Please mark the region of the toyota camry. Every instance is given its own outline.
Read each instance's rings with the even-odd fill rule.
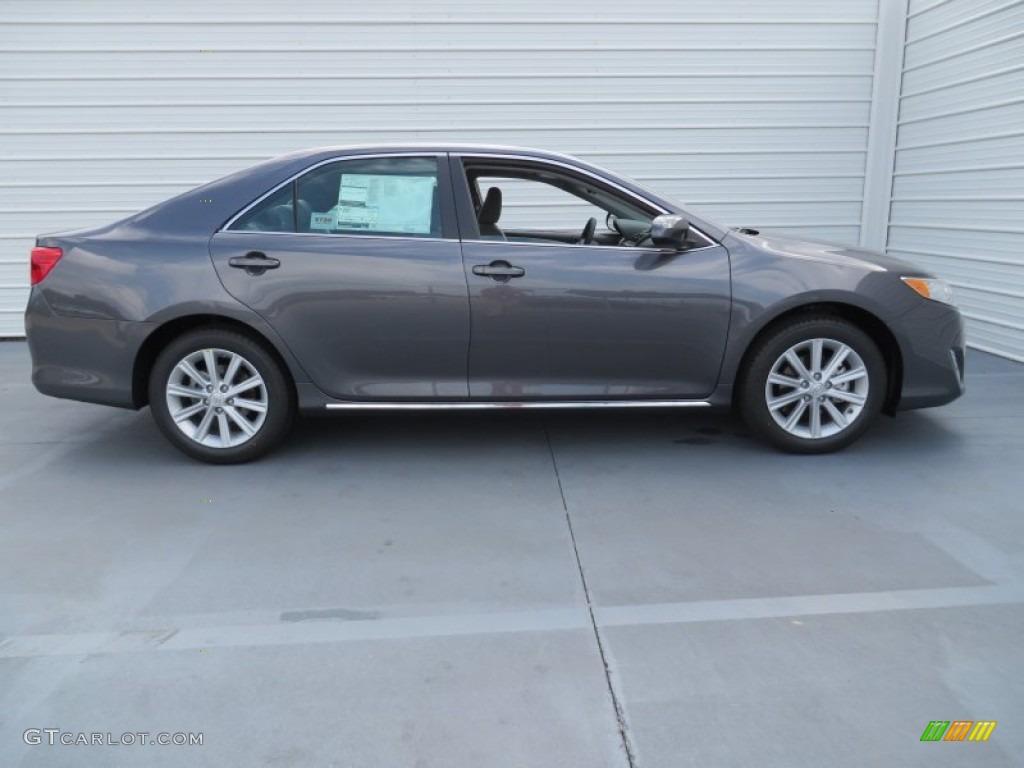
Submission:
[[[133,409],[148,406],[162,433],[193,458],[216,463],[251,461],[281,441],[297,413],[378,409],[619,408],[736,408],[756,435],[788,452],[821,453],[845,447],[862,435],[878,414],[945,404],[963,393],[965,333],[948,285],[910,264],[857,248],[801,241],[717,224],[626,178],[565,155],[518,148],[483,146],[366,146],[310,149],[277,157],[192,190],[107,226],[40,236],[31,253],[31,292],[25,316],[34,386],[46,395]]]

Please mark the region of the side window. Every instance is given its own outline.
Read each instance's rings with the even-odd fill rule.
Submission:
[[[297,227],[299,232],[331,234],[363,234],[424,237],[442,237],[442,228],[438,189],[438,168],[436,158],[402,158],[355,159],[339,161],[317,169],[298,179],[296,186]]]
[[[555,229],[579,230],[589,218],[594,217],[603,227],[608,211],[551,184],[539,180],[516,178],[504,178],[484,175],[476,178],[481,201],[485,199],[490,189],[496,187],[502,191],[502,210],[499,224],[507,230]]]
[[[292,185],[288,184],[261,202],[234,222],[229,229],[233,230],[275,232],[294,232]]]
[[[479,237],[485,240],[495,240],[614,246],[635,246],[643,243],[655,213],[632,199],[582,175],[565,173],[539,163],[519,165],[470,160],[463,164],[474,205]],[[595,230],[589,231],[589,219],[595,219]]]

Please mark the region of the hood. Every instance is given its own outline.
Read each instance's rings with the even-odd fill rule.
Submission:
[[[844,266],[857,266],[874,271],[888,271],[905,275],[931,277],[930,273],[909,263],[872,250],[852,246],[763,234],[752,234],[754,230],[731,229],[728,234],[749,243],[763,250],[787,257],[813,260]]]

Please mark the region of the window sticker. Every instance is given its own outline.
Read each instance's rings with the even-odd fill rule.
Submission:
[[[331,211],[321,213],[315,212],[311,213],[310,230],[316,230],[327,231],[336,229],[337,217],[335,212]]]
[[[367,183],[365,180],[370,177],[350,174],[345,176],[339,191],[339,205],[365,205],[367,201],[368,195]]]
[[[337,215],[337,227],[341,229],[379,229],[376,225],[378,220],[378,210],[375,206],[340,204],[336,207]]]
[[[372,231],[426,234],[431,233],[433,196],[436,180],[434,176],[377,175],[365,174],[343,174],[339,189],[338,203],[335,209],[338,229],[364,229]]]

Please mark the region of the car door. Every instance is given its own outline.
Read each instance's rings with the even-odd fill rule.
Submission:
[[[356,156],[320,164],[269,194],[234,219],[210,240],[210,250],[218,275],[228,292],[265,318],[281,336],[319,388],[331,396],[344,399],[465,399],[468,393],[466,352],[469,335],[469,306],[450,188],[448,159],[446,154],[406,154],[382,156]]]
[[[701,398],[714,391],[723,355],[731,306],[728,251],[696,232],[691,249],[679,252],[618,244],[624,238],[602,227],[590,245],[573,242],[581,235],[590,208],[601,221],[611,211],[649,219],[662,211],[609,180],[578,169],[538,160],[479,155],[453,156],[453,171],[472,319],[469,359],[469,392],[473,399]],[[512,195],[531,179],[568,195],[568,201],[527,193]],[[486,178],[506,186],[504,198],[478,182]],[[508,215],[496,214],[495,197]],[[578,218],[564,218],[579,208]]]

